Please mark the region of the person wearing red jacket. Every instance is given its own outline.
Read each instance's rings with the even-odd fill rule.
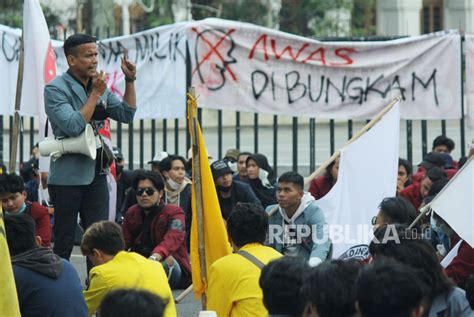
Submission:
[[[27,201],[27,196],[24,182],[21,176],[14,174],[2,174],[0,177],[0,198],[2,202],[2,207],[6,214],[20,214],[25,213],[30,215],[35,222],[36,228],[36,235],[40,237],[41,241],[41,246],[46,247],[51,247],[51,226],[48,208],[43,206],[36,202]]]
[[[140,254],[151,259],[162,263],[167,273],[171,288],[174,289],[188,286],[190,281],[191,270],[188,252],[185,239],[185,216],[181,207],[169,204],[165,204],[162,200],[164,189],[164,182],[162,178],[158,173],[150,171],[143,171],[136,176],[133,182],[133,188],[135,189],[137,200],[137,204],[130,207],[126,213],[122,228],[124,235],[126,249]]]
[[[457,251],[457,253],[446,267],[445,270],[446,275],[459,287],[465,289],[470,276],[474,274],[474,249],[466,241],[462,241]],[[449,245],[445,247],[446,255],[461,239],[454,229],[442,218],[437,213],[432,214],[439,232],[440,230],[448,237]]]
[[[423,198],[429,196],[430,189],[433,183],[441,179],[448,179],[445,171],[438,167],[434,167],[427,171],[421,182],[415,182],[411,185],[400,191],[400,195],[410,201],[417,210],[420,208]]]
[[[317,177],[311,181],[309,189],[309,193],[317,200],[325,196],[333,187],[337,180],[339,165],[339,157],[337,157],[332,163],[327,166],[323,175]]]

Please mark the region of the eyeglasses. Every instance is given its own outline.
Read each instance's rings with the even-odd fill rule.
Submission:
[[[372,225],[376,225],[377,219],[378,219],[377,216],[374,216],[371,221],[371,222]]]
[[[137,188],[136,192],[137,196],[142,196],[144,192],[147,196],[151,196],[157,191],[153,188],[151,187],[147,187],[145,188]]]

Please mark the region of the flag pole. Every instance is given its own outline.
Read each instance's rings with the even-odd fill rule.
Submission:
[[[198,123],[195,113],[196,109],[196,105],[195,88],[191,86],[188,90],[188,112],[191,126],[190,130],[192,142],[193,160],[193,168],[194,172],[193,177],[193,181],[195,185],[196,201],[196,207],[198,239],[198,248],[200,263],[201,280],[206,282],[207,278],[206,261],[205,252],[203,218],[202,191],[200,164],[201,162],[201,158],[199,154]],[[202,305],[202,309],[206,311],[207,302],[205,294],[204,292],[201,297]]]
[[[368,123],[360,130],[347,142],[345,146],[350,144],[359,138],[364,134],[377,123],[378,123],[385,114],[390,111],[397,102],[401,100],[400,95],[394,99]],[[309,176],[305,178],[305,186],[309,183],[316,177],[328,166],[335,160],[340,156],[341,149],[339,149],[328,159],[322,164]]]
[[[441,195],[446,189],[463,170],[467,167],[470,162],[474,160],[474,157],[472,157],[466,161],[460,170],[457,171],[457,172],[441,190],[433,199],[432,201],[424,206],[420,209],[420,213],[412,223],[408,226],[408,230],[411,230],[420,220],[422,218],[427,214],[431,212],[432,211],[431,206],[436,199],[441,196]]]
[[[9,166],[9,173],[14,173],[16,169],[16,164],[18,145],[18,141],[20,129],[20,114],[19,114],[21,102],[22,88],[23,81],[24,57],[24,37],[22,34],[21,39],[19,57],[19,61],[17,81],[16,92],[15,105],[14,120],[12,132],[12,137],[11,152]]]

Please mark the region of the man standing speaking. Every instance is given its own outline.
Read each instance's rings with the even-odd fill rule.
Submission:
[[[104,121],[108,117],[127,124],[132,121],[136,110],[136,96],[134,84],[136,77],[136,66],[127,59],[127,52],[125,51],[121,61],[121,68],[125,77],[125,92],[122,102],[106,87],[106,75],[101,71],[97,72],[98,56],[96,38],[85,34],[76,34],[69,37],[64,43],[64,51],[69,68],[66,73],[58,76],[45,87],[44,95],[45,101],[45,110],[55,138],[77,137],[83,132],[89,122],[97,133]],[[68,153],[51,162],[48,182],[48,186],[52,203],[55,209],[55,223],[53,229],[55,236],[54,252],[62,258],[69,259],[72,251],[78,212],[85,230],[93,223],[102,220],[107,220],[109,208],[109,195],[107,185],[106,174],[108,167],[106,145],[98,139],[97,156],[96,160],[79,153]]]

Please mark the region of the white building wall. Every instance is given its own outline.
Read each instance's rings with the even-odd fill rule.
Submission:
[[[445,29],[459,29],[468,32],[474,32],[474,0],[445,0]]]
[[[398,35],[419,35],[421,26],[420,23],[420,14],[423,2],[422,0],[377,0],[376,11],[377,9],[377,35],[395,36]]]

